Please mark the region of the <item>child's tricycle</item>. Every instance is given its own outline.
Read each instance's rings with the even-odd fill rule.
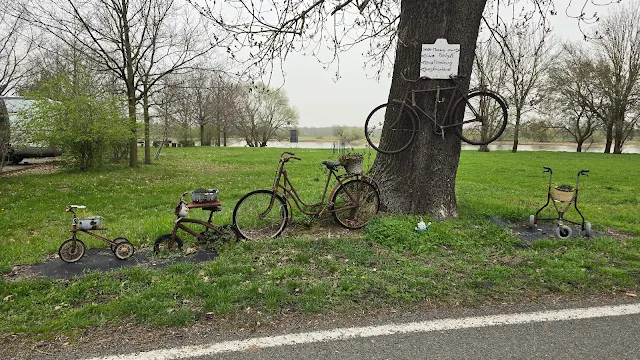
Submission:
[[[215,235],[224,236],[232,232],[234,237],[237,236],[233,225],[223,225],[219,227],[211,223],[214,212],[218,212],[222,210],[221,202],[217,199],[218,190],[211,189],[206,192],[200,193],[193,191],[189,191],[182,193],[174,212],[177,218],[174,222],[174,226],[171,232],[160,236],[155,240],[154,251],[157,254],[165,250],[181,250],[183,245],[183,240],[176,234],[179,228],[194,236],[200,242],[205,241],[210,231]],[[187,217],[189,210],[198,208],[210,212],[207,221]],[[205,227],[205,231],[198,232],[186,226],[185,223],[201,225]],[[191,194],[192,202],[187,202],[184,198],[186,194]]]
[[[563,239],[569,238],[572,234],[572,228],[563,224],[563,221],[578,225],[581,225],[581,229],[586,237],[592,236],[591,226],[590,222],[586,221],[577,206],[579,190],[579,180],[581,175],[588,176],[589,170],[583,169],[578,172],[575,189],[571,186],[558,186],[552,189],[552,168],[544,166],[544,172],[549,172],[549,179],[547,197],[547,203],[539,209],[535,215],[530,215],[529,223],[530,227],[534,227],[540,220],[557,220],[557,225],[555,232],[556,236]],[[557,213],[557,217],[542,218],[537,216],[544,208],[548,206],[551,201]],[[565,214],[572,204],[580,216],[582,220],[581,222],[576,222],[569,220],[563,218]]]
[[[135,250],[134,246],[124,237],[119,237],[113,240],[108,239],[92,232],[89,230],[107,230],[101,226],[102,217],[99,216],[87,218],[78,218],[74,210],[77,209],[85,209],[87,206],[79,205],[68,205],[65,212],[71,212],[73,215],[72,229],[71,227],[72,238],[65,241],[61,244],[58,253],[61,259],[66,262],[71,263],[76,262],[82,258],[86,250],[86,246],[81,240],[77,238],[77,233],[82,232],[110,244],[111,249],[117,258],[123,260],[129,258],[134,254]]]

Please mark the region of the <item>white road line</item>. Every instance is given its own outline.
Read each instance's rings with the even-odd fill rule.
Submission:
[[[497,315],[451,319],[443,319],[401,324],[392,324],[377,326],[342,328],[330,330],[265,337],[201,345],[185,346],[169,349],[163,349],[131,354],[110,356],[94,358],[90,360],[144,360],[148,359],[161,360],[177,359],[262,348],[301,344],[322,342],[398,334],[440,331],[495,326],[595,318],[640,314],[640,303],[634,304],[548,311]]]

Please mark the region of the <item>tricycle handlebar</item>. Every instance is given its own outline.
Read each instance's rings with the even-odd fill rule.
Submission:
[[[68,205],[65,211],[68,212],[72,212],[74,208],[75,209],[84,209],[87,207],[83,205]]]

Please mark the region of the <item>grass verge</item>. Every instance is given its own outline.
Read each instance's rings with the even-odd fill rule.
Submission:
[[[421,301],[470,305],[498,301],[513,301],[551,294],[580,295],[638,291],[640,276],[640,239],[631,235],[621,240],[605,237],[592,239],[550,240],[523,243],[507,231],[484,219],[488,215],[524,222],[545,200],[547,178],[540,167],[552,166],[558,182],[569,183],[580,169],[589,167],[591,176],[583,180],[580,207],[597,229],[612,228],[634,234],[640,233],[640,226],[635,216],[639,195],[635,194],[638,156],[610,156],[599,154],[517,153],[494,152],[487,154],[463,152],[458,179],[458,193],[461,219],[433,223],[428,233],[414,233],[416,217],[379,217],[361,235],[344,238],[299,235],[293,232],[282,238],[268,241],[214,244],[221,256],[215,261],[200,264],[178,263],[164,270],[133,268],[103,273],[95,272],[67,280],[25,279],[19,281],[0,279],[0,333],[48,334],[52,331],[70,334],[87,327],[134,323],[155,326],[183,326],[205,317],[225,316],[246,310],[273,313],[293,311],[308,313],[394,306]],[[3,178],[0,184],[0,232],[0,271],[7,274],[13,265],[42,261],[58,249],[70,220],[64,212],[65,204],[82,203],[106,218],[110,235],[127,237],[138,247],[148,247],[156,236],[169,231],[173,218],[172,210],[181,192],[198,187],[217,187],[225,210],[214,221],[219,224],[229,221],[234,202],[251,189],[269,187],[277,163],[278,149],[192,149],[169,149],[154,165],[137,168],[110,167],[89,173],[61,173]],[[296,150],[304,161],[289,165],[290,174],[306,201],[319,197],[324,179],[320,162],[333,156],[327,150]],[[86,241],[90,247],[105,246],[99,241]],[[297,222],[305,218],[294,212]]]

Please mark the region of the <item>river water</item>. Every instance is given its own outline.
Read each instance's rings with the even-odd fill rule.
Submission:
[[[268,141],[268,147],[285,148],[303,148],[326,149],[339,149],[339,143],[330,141],[307,141],[295,143],[276,141]],[[557,144],[542,143],[538,144],[520,144],[517,151],[548,151],[571,152],[576,152],[576,144]],[[604,144],[596,144],[598,145],[583,146],[583,152],[589,152],[602,153],[604,150]],[[512,147],[511,143],[489,144],[489,150],[506,150],[510,151]],[[623,153],[636,154],[640,154],[640,147],[636,146],[623,147]],[[462,150],[475,150],[479,147],[473,145],[463,144]],[[231,143],[231,146],[245,146],[246,143],[243,141]],[[353,148],[361,148],[364,146],[353,146]],[[351,148],[350,145],[345,148]]]

